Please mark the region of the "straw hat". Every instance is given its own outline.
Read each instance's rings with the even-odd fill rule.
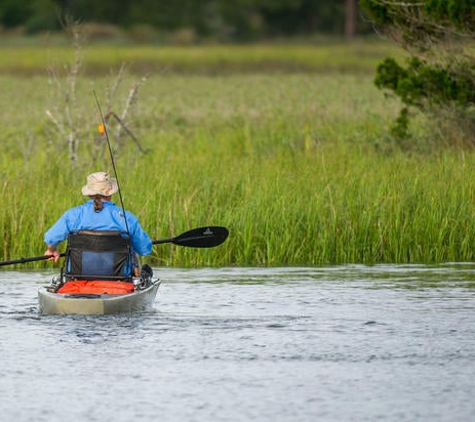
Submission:
[[[108,173],[102,172],[96,172],[91,174],[87,178],[87,184],[82,187],[82,194],[85,196],[91,196],[95,195],[110,196],[118,191],[117,179],[110,177]]]

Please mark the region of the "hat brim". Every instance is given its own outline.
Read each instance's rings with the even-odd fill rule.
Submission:
[[[108,186],[94,186],[86,185],[82,187],[81,191],[84,196],[90,196],[99,195],[107,197],[112,195],[118,191],[118,185],[116,179],[110,177],[109,181]]]

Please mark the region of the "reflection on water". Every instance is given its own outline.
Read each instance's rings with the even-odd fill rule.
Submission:
[[[163,281],[156,299],[154,311],[146,314],[103,316],[38,316],[36,291],[40,285],[49,283],[51,272],[0,271],[0,411],[5,420],[26,421],[59,421],[67,417],[77,421],[221,421],[373,421],[471,421],[475,410],[472,397],[475,392],[475,263],[453,263],[439,266],[407,265],[347,266],[305,268],[154,269]]]

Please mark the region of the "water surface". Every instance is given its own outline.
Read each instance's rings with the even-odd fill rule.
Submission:
[[[475,264],[447,264],[440,266],[344,266],[320,268],[290,268],[154,269],[163,281],[157,296],[153,313],[111,316],[38,316],[37,288],[50,281],[53,272],[0,271],[0,413],[2,420],[23,421],[168,421],[292,421],[472,421],[475,414]]]

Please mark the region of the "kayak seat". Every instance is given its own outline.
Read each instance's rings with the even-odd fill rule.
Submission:
[[[132,270],[132,258],[130,241],[128,237],[119,231],[98,231],[83,230],[69,233],[66,253],[66,259],[62,271],[64,281],[75,280],[119,280],[130,281]]]

